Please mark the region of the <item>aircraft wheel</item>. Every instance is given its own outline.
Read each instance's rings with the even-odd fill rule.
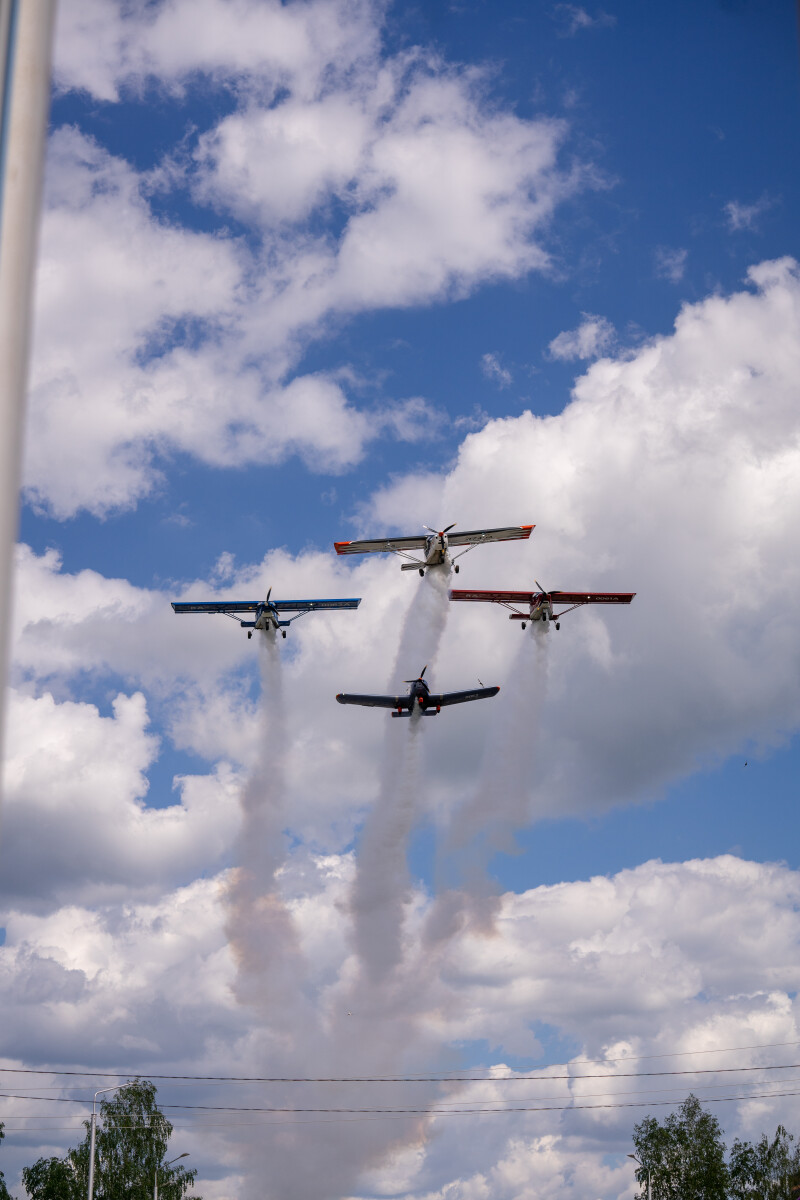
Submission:
[[[457,575],[458,574],[460,569],[458,565],[455,565],[454,567],[454,571]]]
[[[247,634],[247,636],[248,640],[252,638],[252,631],[248,631]]]
[[[560,622],[556,622],[555,625],[556,630],[560,630]]]
[[[285,630],[282,630],[281,632],[284,639],[286,638],[287,634]]]
[[[526,628],[526,622],[522,622],[521,625],[522,630],[524,631]]]
[[[424,577],[424,575],[425,573],[423,568],[421,568],[420,567],[419,572],[420,577]]]

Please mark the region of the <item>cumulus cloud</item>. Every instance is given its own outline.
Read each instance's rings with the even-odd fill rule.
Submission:
[[[611,1198],[630,1195],[634,1182],[623,1159],[633,1122],[648,1109],[596,1107],[681,1098],[691,1087],[706,1102],[731,1092],[731,1076],[714,1076],[715,1068],[761,1066],[782,1061],[780,1049],[730,1051],[731,1047],[775,1046],[797,1040],[798,876],[785,866],[749,863],[729,856],[680,864],[650,862],[616,875],[504,895],[490,937],[466,920],[433,948],[424,935],[435,902],[419,891],[409,906],[399,1008],[370,1009],[352,999],[346,897],[353,864],[346,858],[298,856],[282,878],[307,967],[304,996],[325,1020],[309,1024],[305,1009],[242,1013],[231,997],[235,966],[224,942],[220,880],[201,881],[152,901],[91,912],[77,905],[44,917],[13,911],[5,915],[8,937],[0,967],[5,1055],[46,1054],[58,1064],[65,1036],[79,1061],[119,1065],[120,1057],[146,1074],[151,1063],[197,1074],[253,1074],[258,1061],[306,1075],[301,1063],[349,1075],[390,1060],[398,1022],[414,1022],[421,1056],[406,1058],[406,1070],[434,1062],[435,1048],[488,1043],[483,1080],[431,1090],[430,1085],[313,1085],[287,1090],[237,1087],[235,1097],[206,1088],[160,1089],[167,1103],[274,1103],[413,1107],[424,1094],[440,1108],[482,1108],[484,1117],[435,1116],[415,1122],[412,1140],[403,1142],[401,1120],[332,1122],[333,1132],[282,1118],[279,1126],[229,1123],[224,1131],[193,1126],[183,1132],[203,1174],[226,1173],[258,1153],[272,1155],[274,1182],[302,1181],[306,1194],[328,1194],[348,1183],[350,1195],[382,1195],[398,1189],[413,1197],[496,1194],[503,1200],[522,1200],[536,1178],[547,1196],[593,1194]],[[730,1136],[797,1120],[793,1099],[747,1101],[748,1092],[772,1090],[762,1082],[738,1084],[739,1105],[716,1106]],[[508,1054],[540,1055],[530,1028],[555,1031],[575,1047],[567,1062],[533,1069],[537,1079],[512,1084],[493,1077],[515,1075]],[[675,1055],[659,1065],[711,1072],[675,1082],[634,1077],[660,1066],[641,1055]],[[21,1158],[13,1143],[4,1147],[7,1172]],[[250,1195],[247,1181],[240,1181],[234,1194]],[[41,1012],[50,1014],[44,1044]]]
[[[549,343],[548,352],[551,358],[559,360],[572,361],[579,359],[589,359],[598,357],[612,347],[616,337],[613,325],[605,318],[584,313],[582,323],[576,329],[560,333]]]
[[[638,592],[630,609],[573,613],[550,639],[551,687],[537,769],[521,811],[529,815],[587,811],[651,795],[666,783],[755,741],[769,747],[798,727],[796,595],[798,582],[792,538],[798,514],[795,384],[800,356],[797,332],[800,286],[795,265],[787,260],[752,269],[748,289],[683,307],[674,332],[628,354],[599,361],[578,380],[571,403],[559,416],[498,419],[466,438],[452,471],[400,479],[371,498],[358,532],[405,531],[410,524],[477,526],[535,522],[531,542],[480,548],[463,560],[462,579],[484,586],[592,588]],[[16,661],[20,680],[58,695],[72,673],[86,670],[118,677],[117,690],[149,689],[156,697],[171,696],[167,728],[183,749],[240,764],[251,762],[256,734],[248,683],[248,644],[232,624],[210,618],[175,618],[168,600],[266,592],[267,587],[365,597],[355,621],[344,614],[314,615],[292,628],[288,695],[302,697],[308,721],[292,735],[289,775],[303,783],[292,811],[301,831],[322,848],[341,850],[378,780],[379,725],[368,720],[357,746],[349,748],[348,716],[329,700],[338,690],[382,690],[392,670],[401,628],[395,614],[412,598],[409,580],[390,559],[333,560],[326,554],[270,554],[260,563],[241,566],[227,581],[189,581],[173,595],[142,591],[88,572],[65,577],[56,558],[22,553]],[[469,674],[501,683],[513,669],[522,634],[499,610],[462,605],[453,612],[435,669],[444,686],[468,684],[458,646],[471,645]],[[443,754],[430,763],[430,806],[445,826],[479,765],[484,721],[502,720],[502,692],[497,715],[466,713],[438,728]],[[414,662],[397,669],[404,679],[423,664]]]
[[[531,542],[479,548],[461,562],[464,585],[636,590],[630,609],[570,614],[547,638],[547,695],[534,762],[489,757],[510,718],[504,706],[535,647],[501,609],[453,605],[429,675],[443,687],[467,685],[474,675],[505,686],[495,701],[438,717],[419,732],[419,778],[403,843],[416,820],[460,835],[467,848],[501,845],[518,824],[652,798],[665,783],[754,742],[768,749],[800,723],[795,531],[800,513],[796,381],[800,367],[800,272],[790,259],[753,267],[743,289],[682,307],[673,332],[586,369],[561,415],[494,420],[467,438],[450,470],[401,479],[372,498],[370,526],[406,528],[412,516],[435,526],[536,522]],[[365,597],[358,614],[319,614],[299,622],[282,652],[287,726],[282,752],[290,844],[274,883],[297,931],[304,994],[296,1020],[251,996],[245,1006],[215,1008],[215,1035],[188,1021],[183,1044],[193,1071],[210,1059],[279,1065],[290,1075],[309,1060],[345,1075],[357,1064],[380,1071],[420,1071],[479,1045],[496,1066],[516,1053],[536,1060],[547,1032],[579,1047],[574,1057],[603,1059],[795,1040],[797,879],[789,869],[724,858],[707,863],[647,864],[614,877],[488,898],[467,871],[432,898],[392,858],[391,961],[365,990],[354,926],[355,833],[378,790],[386,714],[343,710],[332,701],[337,690],[384,690],[387,680],[412,674],[398,659],[402,620],[420,584],[387,559],[342,560],[309,551],[240,566],[225,558],[209,579],[185,583],[183,595],[262,594],[267,583]],[[243,663],[251,645],[230,621],[173,617],[165,596],[88,572],[64,573],[56,555],[22,551],[17,613],[18,724],[9,776],[15,796],[5,830],[34,879],[41,860],[54,877],[46,912],[18,880],[9,899],[8,987],[23,978],[32,995],[64,994],[63,1011],[76,1023],[93,985],[81,951],[66,957],[54,933],[62,899],[110,904],[122,931],[149,905],[164,909],[206,862],[213,873],[228,860],[242,773],[223,774],[223,761],[252,762],[259,735]],[[596,1146],[613,1155],[628,1142],[631,1112],[573,1111],[486,1118],[466,1151],[454,1146],[460,1123],[422,1114],[396,1124],[358,1123],[310,1143],[301,1125],[253,1146],[253,1164],[269,1153],[278,1179],[302,1165],[303,1188],[379,1194],[398,1181],[407,1195],[438,1195],[457,1179],[465,1195],[490,1187],[515,1200],[540,1169],[556,1194],[575,1187],[563,1164],[581,1162],[599,1195],[618,1196],[633,1186],[621,1165],[599,1165]],[[146,809],[147,774],[156,749],[147,726],[148,711],[166,695],[171,715],[164,734],[210,763],[172,809]],[[157,1013],[124,977],[115,1012],[134,1007],[141,1068],[160,1060]],[[528,1094],[591,1103],[620,1084],[577,1080],[577,1067]],[[777,1117],[769,1099],[727,1109],[731,1126],[751,1134]],[[469,1090],[426,1088],[416,1102],[503,1097],[502,1086],[470,1084]],[[86,668],[118,702],[112,711],[68,693]],[[94,848],[107,852],[134,908],[124,911]],[[485,804],[464,804],[494,765],[496,790]],[[124,832],[124,847],[110,843],[112,819]],[[33,1016],[21,1043],[36,1051]],[[440,869],[447,880],[449,844],[443,836]],[[41,838],[35,861],[24,848]]]
[[[175,449],[217,466],[274,463],[297,454],[311,470],[333,473],[353,468],[377,435],[406,437],[420,426],[420,402],[375,397],[375,413],[351,403],[341,379],[328,374],[296,375],[303,351],[335,317],[384,307],[428,304],[469,293],[483,283],[550,268],[544,234],[558,202],[589,182],[580,166],[562,170],[558,158],[568,131],[562,121],[522,119],[490,102],[481,72],[459,69],[422,50],[381,58],[379,9],[357,0],[324,0],[286,5],[202,0],[202,9],[180,0],[140,9],[113,4],[65,4],[59,28],[57,76],[63,89],[83,89],[106,102],[151,88],[187,89],[203,77],[236,96],[236,107],[155,171],[142,174],[76,129],[60,128],[52,137],[48,166],[48,204],[43,231],[26,472],[27,495],[58,518],[86,508],[97,514],[132,505],[159,486],[162,457]],[[217,234],[198,233],[154,215],[152,190],[163,208],[178,199],[218,210],[221,228]],[[233,216],[244,225],[241,237],[222,227]],[[88,43],[97,48],[90,61],[81,49]]]

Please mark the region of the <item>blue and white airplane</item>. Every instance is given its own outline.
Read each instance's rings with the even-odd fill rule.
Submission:
[[[225,615],[238,621],[241,627],[248,630],[247,637],[251,639],[254,628],[267,632],[280,630],[282,637],[286,638],[286,630],[294,620],[312,611],[344,609],[357,609],[361,598],[335,599],[319,599],[271,601],[271,587],[263,601],[172,602],[172,608],[177,613],[209,613]],[[295,615],[286,620],[280,620],[280,613],[294,611]],[[253,621],[241,619],[240,614],[254,613]]]

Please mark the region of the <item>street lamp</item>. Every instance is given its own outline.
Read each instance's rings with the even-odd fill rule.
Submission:
[[[88,1189],[88,1200],[93,1200],[94,1175],[95,1165],[96,1110],[96,1105],[97,1097],[103,1093],[118,1090],[126,1085],[122,1084],[99,1089],[94,1095],[90,1126],[90,1149],[89,1166]]]
[[[156,1165],[154,1176],[154,1187],[153,1200],[158,1200],[158,1185],[157,1181],[158,1165]],[[182,1158],[189,1156],[189,1152],[185,1152],[163,1164],[165,1168]]]
[[[633,1154],[628,1154],[627,1156],[635,1161],[646,1173],[646,1200],[651,1200],[650,1175],[650,1168],[644,1166],[639,1158]]]

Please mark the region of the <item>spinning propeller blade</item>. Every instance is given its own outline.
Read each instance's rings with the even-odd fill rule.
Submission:
[[[456,523],[451,523],[453,524],[448,525],[443,531],[438,531],[426,525],[423,525],[423,528],[436,535],[441,536],[445,533],[449,532],[449,530],[455,527]]]
[[[420,676],[415,679],[409,679],[403,681],[407,683],[412,683],[417,682],[422,680],[427,669],[427,663],[421,672]]]
[[[269,601],[271,593],[272,588],[270,587],[268,590],[266,597],[265,603],[269,605]]]

